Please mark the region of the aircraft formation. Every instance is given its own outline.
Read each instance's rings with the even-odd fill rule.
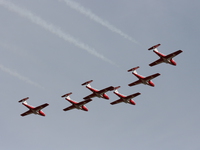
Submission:
[[[81,85],[84,86],[92,92],[93,93],[83,98],[84,100],[80,102],[77,102],[71,99],[70,96],[73,93],[71,92],[61,96],[63,98],[72,104],[71,105],[71,106],[64,108],[63,111],[66,111],[74,109],[79,109],[84,111],[88,111],[88,108],[84,105],[92,101],[92,98],[96,97],[101,98],[108,100],[110,99],[106,93],[106,92],[111,91],[119,97],[119,99],[112,102],[109,104],[113,105],[124,102],[125,103],[133,105],[136,105],[135,101],[132,99],[142,94],[138,92],[127,96],[126,96],[118,92],[119,86],[116,87],[110,86],[101,90],[98,90],[92,87],[91,87],[90,83],[94,81],[92,80],[85,82]],[[172,58],[183,52],[182,50],[179,50],[167,55],[165,55],[159,52],[157,48],[162,44],[158,44],[149,48],[148,50],[153,50],[153,52],[157,54],[160,58],[157,60],[149,64],[151,67],[162,63],[166,63],[171,65],[176,66],[176,62]],[[151,80],[159,76],[160,74],[161,73],[156,73],[152,75],[145,77],[138,74],[136,70],[140,67],[138,66],[128,70],[128,72],[130,72],[138,78],[138,80],[127,85],[130,86],[134,86],[139,84],[143,84],[148,85],[154,87],[155,85]],[[21,114],[21,116],[25,116],[31,114],[35,114],[43,116],[45,116],[45,113],[41,110],[44,108],[48,106],[50,104],[46,103],[36,107],[29,105],[26,101],[30,98],[28,97],[25,98],[17,102],[23,102],[21,103],[29,109],[29,110]]]

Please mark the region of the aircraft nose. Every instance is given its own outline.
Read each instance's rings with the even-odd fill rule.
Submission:
[[[151,81],[149,82],[150,86],[154,87],[156,85]]]
[[[136,105],[136,104],[134,100],[130,100],[130,103],[134,105]]]
[[[172,65],[176,66],[176,62],[173,60],[171,60]]]
[[[88,108],[86,106],[82,106],[82,109],[86,111],[88,111]]]
[[[103,97],[108,100],[109,100],[109,99],[108,95],[104,94]]]
[[[46,116],[44,112],[40,110],[39,112],[41,114],[39,115]]]

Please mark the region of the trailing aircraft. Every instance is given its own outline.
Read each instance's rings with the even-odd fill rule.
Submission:
[[[161,74],[158,73],[145,77],[142,76],[137,73],[136,70],[137,69],[140,67],[138,66],[134,68],[128,70],[128,72],[133,71],[132,74],[136,76],[139,80],[136,81],[127,85],[132,86],[143,83],[143,84],[148,85],[154,87],[155,86],[153,82],[151,80],[155,78]]]
[[[27,97],[17,102],[23,102],[21,103],[29,109],[29,110],[21,114],[21,116],[25,116],[31,114],[37,114],[38,115],[45,116],[45,113],[40,109],[42,109],[49,105],[48,103],[43,104],[39,106],[35,107],[28,105],[29,104],[25,101],[29,99],[29,97]]]
[[[170,54],[166,55],[163,54],[158,51],[157,47],[158,47],[162,44],[158,44],[156,45],[155,45],[148,49],[149,50],[153,50],[153,52],[157,54],[160,58],[159,59],[155,61],[150,64],[149,65],[149,66],[153,66],[157,65],[161,63],[166,63],[176,66],[176,63],[172,58],[178,55],[184,51],[180,50],[179,50]]]

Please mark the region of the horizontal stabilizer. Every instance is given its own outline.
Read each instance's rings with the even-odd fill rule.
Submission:
[[[139,66],[135,67],[131,69],[128,70],[128,72],[133,71],[139,68]]]
[[[23,102],[29,99],[29,97],[25,97],[27,98],[22,99],[19,101],[17,102]]]
[[[66,97],[72,94],[72,92],[68,93],[64,95],[60,96],[62,97]]]
[[[93,80],[89,80],[91,81],[88,81],[82,84],[82,85],[86,85],[92,82],[93,82]]]
[[[149,48],[148,50],[152,50],[160,46],[162,44],[158,44],[156,45],[155,45]]]
[[[120,88],[122,86],[118,86],[113,88],[115,89],[113,90],[116,90]]]
[[[120,87],[119,85],[118,87],[114,87],[114,93],[120,97],[122,97],[121,94],[120,95],[117,89],[121,88]]]

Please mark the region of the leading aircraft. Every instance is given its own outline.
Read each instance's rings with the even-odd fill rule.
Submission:
[[[67,111],[72,109],[76,109],[74,108],[79,109],[84,111],[88,111],[88,108],[84,105],[90,102],[91,100],[92,102],[92,99],[88,99],[80,102],[76,102],[72,100],[69,96],[70,95],[73,93],[71,92],[69,93],[68,93],[60,97],[67,97],[65,99],[71,103],[72,105],[64,109],[63,110],[63,111]]]
[[[101,90],[98,90],[91,87],[90,83],[94,81],[93,80],[89,80],[91,81],[88,81],[82,84],[82,85],[86,85],[86,89],[87,87],[90,91],[94,92],[93,93],[83,98],[84,99],[89,99],[94,97],[103,98],[108,100],[109,98],[107,94],[104,94],[109,91],[113,91],[114,89],[114,87],[112,86],[110,86]]]
[[[142,76],[137,73],[136,70],[137,69],[140,67],[138,66],[134,68],[128,70],[128,72],[133,71],[132,74],[136,76],[139,80],[136,81],[127,85],[132,86],[143,83],[143,84],[148,85],[154,87],[155,86],[153,82],[151,80],[155,78],[161,74],[158,73],[145,77]]]
[[[158,51],[157,47],[158,47],[162,44],[158,44],[156,45],[155,45],[149,48],[148,50],[153,50],[153,52],[157,54],[160,58],[159,59],[155,61],[150,64],[149,65],[149,66],[153,66],[157,65],[161,63],[166,63],[176,66],[176,63],[172,58],[183,52],[182,50],[179,50],[170,54],[166,55],[163,54],[159,52]]]
[[[27,97],[17,102],[23,102],[21,103],[29,109],[29,110],[21,114],[21,116],[25,116],[31,114],[37,114],[38,115],[45,116],[45,113],[40,109],[42,109],[49,105],[48,103],[43,104],[39,106],[35,107],[28,105],[29,104],[25,101],[29,99],[29,97]]]
[[[141,93],[138,92],[127,96],[120,94],[117,89],[121,88],[120,87],[121,86],[115,87],[114,94],[115,94],[119,97],[121,98],[115,101],[110,103],[112,105],[117,104],[122,102],[134,105],[136,105],[135,101],[131,99],[133,98],[141,94]]]

